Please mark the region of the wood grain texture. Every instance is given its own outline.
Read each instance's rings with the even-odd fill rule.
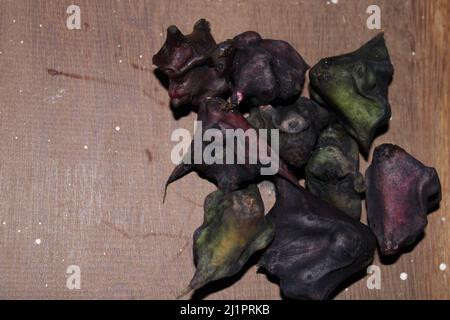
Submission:
[[[83,29],[70,32],[66,27],[66,9],[73,1],[0,0],[0,298],[92,298],[173,299],[189,281],[194,271],[191,251],[193,230],[202,223],[202,201],[215,187],[193,174],[171,185],[166,203],[161,202],[164,183],[174,166],[170,160],[172,130],[181,127],[193,130],[194,114],[175,120],[169,106],[167,93],[152,72],[151,57],[163,43],[167,26],[174,23],[187,33],[198,18],[205,17],[211,22],[215,38],[222,41],[250,28],[259,32],[265,37],[288,40],[312,66],[321,58],[354,50],[378,32],[366,29],[367,5],[378,4],[382,11],[382,24],[395,68],[395,77],[390,92],[393,115],[389,131],[376,139],[375,146],[387,141],[399,144],[423,162],[438,169],[443,189],[443,198],[440,209],[429,216],[429,223],[424,239],[410,252],[388,265],[381,264],[377,257],[374,263],[381,267],[381,290],[368,290],[365,278],[341,292],[336,299],[450,299],[450,110],[449,97],[450,85],[449,40],[450,2],[445,0],[366,1],[340,0],[335,5],[324,0],[248,1],[203,0],[181,1],[139,1],[79,0]],[[252,266],[239,281],[206,297],[214,299],[279,299],[279,289]],[[82,278],[82,290],[67,290],[65,269],[70,265],[80,265]],[[79,76],[50,76],[48,68]],[[406,281],[399,280],[401,271],[409,274]],[[441,262],[449,266],[445,272],[438,269]],[[361,169],[365,170],[367,162],[363,160]]]

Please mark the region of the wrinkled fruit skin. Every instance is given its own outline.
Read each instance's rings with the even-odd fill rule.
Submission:
[[[309,160],[305,169],[306,187],[311,193],[333,205],[354,219],[360,220],[361,210],[361,196],[365,189],[363,177],[359,171],[359,157],[358,146],[355,140],[346,133],[342,126],[336,123],[323,130],[320,135],[314,152]]]
[[[266,129],[279,129],[279,152],[280,156],[286,163],[296,167],[301,167],[308,161],[315,145],[321,128],[325,122],[324,117],[327,117],[327,111],[318,105],[314,101],[301,97],[294,104],[287,106],[280,106],[275,108],[268,105],[252,110],[249,118],[247,119],[254,127]]]
[[[236,36],[233,40],[236,48],[231,75],[233,86],[231,101],[235,106],[245,100],[249,101],[252,105],[263,105],[268,104],[277,99],[286,100],[300,94],[303,88],[305,72],[309,67],[298,53],[291,45],[284,41],[278,40],[262,39],[258,33],[252,31],[248,31]]]
[[[323,59],[310,70],[310,94],[320,103],[324,103],[334,110],[342,125],[358,142],[367,154],[377,129],[388,123],[391,113],[388,97],[388,87],[392,79],[394,71],[384,39],[383,34],[379,34],[356,51],[344,55]]]
[[[441,188],[439,179],[435,169],[424,165],[401,148],[391,144],[384,144],[375,148],[372,162],[366,172],[366,198],[368,221],[370,227],[377,237],[380,251],[383,255],[393,255],[415,242],[423,232],[427,224],[427,212],[437,206],[441,199]]]
[[[194,152],[190,153],[189,161],[184,161],[176,167],[167,181],[166,186],[182,177],[192,171],[196,171],[202,176],[215,183],[219,189],[227,193],[234,191],[252,182],[260,176],[261,169],[265,160],[261,158],[265,156],[258,152],[258,160],[256,164],[252,164],[248,161],[249,147],[249,143],[245,144],[245,154],[247,159],[244,164],[229,164],[225,162],[227,151],[227,147],[224,139],[222,160],[224,164],[218,163],[207,164],[203,161],[197,165],[194,161]],[[222,98],[213,98],[204,100],[200,106],[197,120],[202,122],[203,130],[212,129],[216,129],[221,132],[225,138],[225,129],[242,129],[244,132],[249,129],[253,129],[244,117],[239,112],[229,112],[223,111],[227,104]],[[298,183],[293,173],[289,170],[284,162],[280,159],[278,174],[294,184]],[[264,152],[269,158],[272,153],[276,158],[277,156],[264,139],[258,138],[258,150],[268,150]],[[202,154],[206,148],[211,142],[203,142],[202,147]],[[194,140],[191,145],[191,150],[194,150]],[[234,148],[235,156],[238,148]]]
[[[264,217],[264,205],[256,185],[251,185],[246,189],[226,194],[220,191],[216,191],[207,196],[204,206],[204,223],[194,232],[194,259],[197,267],[195,274],[186,291],[195,290],[213,281],[231,276],[239,272],[249,259],[255,252],[265,248],[273,238],[274,230],[273,224]]]
[[[279,279],[281,289],[285,296],[296,299],[327,299],[340,284],[354,274],[366,268],[372,260],[376,245],[376,241],[369,228],[313,195],[305,189],[286,183],[280,179],[276,179],[277,201],[267,217],[275,223],[275,237],[261,258],[260,265],[270,273]]]

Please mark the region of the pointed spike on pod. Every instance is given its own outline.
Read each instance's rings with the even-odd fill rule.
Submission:
[[[172,45],[174,46],[178,46],[183,42],[185,41],[185,37],[180,30],[176,26],[172,25],[173,26],[168,27],[167,32],[167,42]]]
[[[175,167],[175,168],[171,174],[166,182],[163,197],[163,202],[164,204],[167,194],[167,190],[169,185],[173,182],[181,178],[191,172],[193,168],[192,167],[191,165],[187,165],[183,163],[182,163]]]
[[[206,19],[202,18],[203,19],[199,19],[194,25],[194,31],[198,30],[199,31],[203,31],[210,32],[210,24]]]

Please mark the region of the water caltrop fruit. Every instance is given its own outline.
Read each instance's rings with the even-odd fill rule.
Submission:
[[[427,224],[427,213],[438,205],[441,199],[441,188],[439,178],[435,169],[426,166],[398,146],[390,144],[384,144],[375,148],[372,162],[366,172],[366,198],[368,221],[370,227],[377,238],[380,251],[383,255],[391,255],[396,254],[406,247],[415,243],[423,232]]]
[[[237,36],[233,39],[236,49],[231,76],[232,88],[231,102],[236,106],[245,100],[256,106],[268,104],[276,100],[288,100],[300,94],[303,88],[306,71],[309,67],[300,55],[289,43],[280,40],[264,39],[257,33],[253,31],[247,31]]]
[[[359,157],[358,146],[351,136],[349,136],[339,123],[335,123],[324,129],[321,133],[314,151],[305,169],[305,176],[306,186],[309,191],[318,197],[328,202],[355,219],[359,220],[361,213],[361,198],[365,188],[363,176],[359,171]]]
[[[388,87],[392,79],[394,71],[385,42],[383,34],[379,34],[356,51],[342,55],[323,59],[310,70],[310,93],[313,98],[331,108],[336,114],[342,125],[358,142],[366,153],[368,152],[377,129],[387,124],[391,115],[390,105],[388,99]]]
[[[274,235],[274,228],[271,222],[267,220],[264,214],[264,205],[257,186],[252,184],[247,188],[226,194],[219,190],[208,195],[204,204],[204,223],[194,232],[194,258],[196,265],[196,271],[194,276],[187,288],[182,294],[186,294],[216,280],[232,276],[240,271],[254,253],[267,247]]]
[[[206,61],[209,52],[217,44],[210,32],[210,25],[205,19],[201,19],[195,23],[192,33],[186,36],[175,26],[170,26],[167,30],[167,37],[163,46],[153,57],[153,64],[155,65],[170,78],[175,78],[180,76],[189,70],[196,66],[201,65]]]
[[[295,167],[301,167],[307,162],[311,155],[321,128],[328,120],[328,112],[313,101],[304,97],[300,97],[296,102],[290,105],[273,107],[269,105],[262,106],[252,109],[247,120],[254,126],[258,128],[269,129],[279,129],[279,153],[284,162]]]
[[[214,154],[215,158],[213,163],[206,163],[203,158],[198,164],[196,161],[194,152],[188,152],[183,162],[174,169],[166,184],[166,188],[171,183],[179,179],[192,171],[196,171],[202,176],[215,183],[219,189],[226,193],[237,190],[242,187],[254,181],[261,176],[261,168],[265,167],[270,162],[275,160],[278,164],[278,171],[274,173],[280,175],[294,184],[298,183],[295,176],[288,168],[266,141],[258,136],[255,131],[255,141],[252,142],[244,141],[244,145],[237,145],[234,140],[229,141],[225,138],[219,148],[221,151]],[[254,129],[238,111],[228,112],[224,110],[227,104],[222,98],[211,98],[203,101],[200,107],[198,115],[198,121],[202,123],[202,127],[205,131],[209,129],[214,129],[224,137],[227,129],[242,130],[243,133]],[[201,151],[204,155],[204,150],[212,143],[201,138]],[[230,163],[226,162],[227,156],[227,152],[234,152],[233,156],[234,162]],[[239,151],[241,156],[245,156],[242,164],[237,161]],[[191,145],[191,151],[196,149],[194,140]],[[254,157],[254,164],[249,158]],[[251,152],[252,147],[258,147],[252,150],[257,152]],[[241,146],[242,150],[238,149]]]
[[[267,217],[275,224],[275,238],[261,257],[260,266],[279,279],[281,289],[285,296],[296,299],[327,299],[339,285],[356,273],[366,268],[372,260],[376,245],[376,240],[369,228],[340,211],[326,202],[316,197],[303,188],[287,183],[281,179],[276,179],[277,200]]]

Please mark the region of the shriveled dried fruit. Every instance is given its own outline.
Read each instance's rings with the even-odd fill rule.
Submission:
[[[294,104],[287,106],[280,106],[275,108],[268,105],[252,110],[248,120],[254,127],[269,129],[279,129],[279,153],[281,158],[288,164],[299,167],[304,165],[310,157],[318,136],[320,129],[327,120],[327,112],[313,101],[306,98],[300,97]]]
[[[379,34],[356,51],[344,55],[323,59],[310,70],[310,88],[311,96],[328,105],[335,111],[342,125],[358,142],[366,152],[368,152],[377,129],[388,123],[391,113],[388,97],[388,88],[393,75],[393,68],[385,42],[383,34]]]
[[[208,164],[202,158],[200,162],[196,163],[195,152],[188,153],[188,158],[176,167],[167,181],[166,188],[171,183],[177,180],[192,171],[196,171],[202,176],[216,183],[219,189],[227,193],[239,189],[240,187],[252,182],[261,175],[261,168],[266,167],[275,159],[278,163],[278,174],[294,184],[298,183],[295,177],[285,164],[263,138],[256,135],[256,145],[258,151],[255,155],[250,148],[255,146],[247,142],[242,146],[243,150],[226,145],[227,139],[222,140],[223,144],[218,147],[222,151],[214,155],[215,162]],[[227,105],[226,101],[220,98],[205,99],[200,106],[198,117],[198,121],[202,121],[203,130],[214,129],[226,138],[226,129],[240,129],[244,132],[252,128],[245,118],[237,111],[231,112],[224,111]],[[234,153],[235,160],[241,156],[245,158],[242,164],[236,161],[230,163],[226,161],[229,149]],[[202,155],[205,149],[211,142],[205,142],[202,138]],[[191,146],[191,150],[196,150],[194,140]],[[250,162],[250,157],[254,157],[255,163]]]
[[[359,220],[361,213],[361,193],[364,192],[364,180],[359,171],[359,158],[358,145],[346,132],[341,125],[336,123],[328,127],[321,132],[314,152],[309,160],[305,170],[306,186],[313,194],[335,206],[353,218]]]
[[[273,238],[274,227],[264,216],[264,205],[256,185],[251,185],[245,189],[226,194],[218,190],[207,196],[204,206],[204,223],[194,232],[194,259],[196,263],[196,272],[188,287],[183,293],[184,294],[197,289],[213,281],[231,276],[239,272],[253,254],[267,246]]]
[[[175,78],[180,76],[195,66],[205,63],[209,51],[212,50],[216,43],[210,32],[209,22],[204,19],[200,19],[194,26],[193,32],[189,35],[185,36],[176,26],[170,26],[167,30],[167,36],[166,41],[161,49],[153,57],[153,64],[155,65],[170,78]]]
[[[391,144],[384,144],[375,148],[372,162],[366,172],[366,200],[369,226],[377,237],[380,250],[383,255],[392,255],[398,253],[404,248],[414,243],[423,232],[427,224],[427,214],[429,210],[435,208],[441,200],[441,188],[439,179],[435,169],[424,165],[401,148]]]
[[[338,286],[352,275],[366,268],[372,260],[376,245],[376,241],[368,227],[351,218],[326,202],[316,197],[306,190],[288,183],[280,179],[276,179],[277,201],[267,217],[275,223],[275,237],[261,258],[260,265],[270,273],[279,279],[282,291],[288,298],[303,299],[326,299]]]
[[[233,70],[231,74],[231,78],[233,85],[233,90],[231,98],[231,102],[236,105],[246,100],[255,105],[261,105],[268,104],[277,99],[287,100],[301,93],[304,82],[304,74],[309,67],[298,53],[291,45],[284,41],[278,40],[262,39],[258,33],[252,31],[248,31],[237,36],[233,39],[236,50],[233,63]]]

